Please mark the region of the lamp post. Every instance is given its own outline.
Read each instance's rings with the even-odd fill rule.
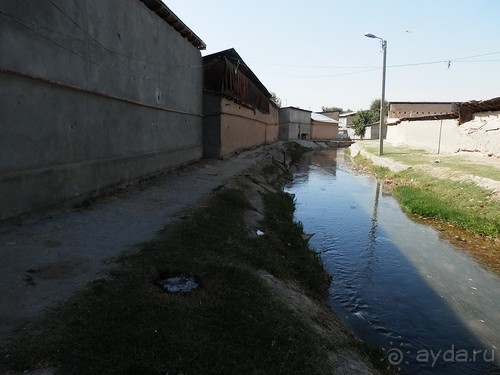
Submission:
[[[382,47],[383,53],[383,65],[382,86],[382,90],[380,106],[380,113],[379,134],[379,156],[383,155],[383,133],[384,113],[385,91],[386,64],[387,41],[373,34],[369,33],[364,33],[365,37],[374,38],[381,40]]]

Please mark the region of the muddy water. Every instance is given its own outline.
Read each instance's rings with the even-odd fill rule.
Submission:
[[[402,212],[394,198],[384,192],[383,186],[371,177],[354,172],[340,149],[308,153],[288,190],[296,195],[296,219],[302,221],[306,232],[315,233],[309,244],[320,254],[326,269],[333,275],[329,303],[336,312],[357,335],[366,342],[377,345],[385,351],[388,361],[397,372],[415,374],[500,374],[500,278],[479,265],[464,252],[438,236],[440,232],[430,226],[413,221]]]

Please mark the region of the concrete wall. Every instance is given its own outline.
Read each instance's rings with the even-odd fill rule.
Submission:
[[[372,124],[366,127],[366,129],[364,139],[379,139],[379,123],[375,123],[377,124]],[[387,136],[387,125],[383,125],[383,138],[385,139]]]
[[[342,128],[347,128],[352,127],[353,121],[355,114],[351,114],[347,115],[345,114],[341,114],[343,115],[339,115],[339,120],[338,118],[339,124],[339,126]]]
[[[338,124],[334,123],[326,123],[312,120],[311,125],[311,140],[336,140],[338,133]]]
[[[445,119],[441,120],[421,121],[404,121],[396,125],[389,125],[387,132],[387,141],[394,144],[403,144],[413,148],[423,149],[435,152],[441,152],[448,153],[456,151],[455,145],[459,144],[458,129],[458,121],[454,119]]]
[[[138,0],[72,0],[51,2],[36,0],[26,0],[21,7],[17,0],[3,0],[0,6],[2,13],[0,55],[0,110],[3,116],[0,131],[0,219],[39,209],[63,202],[73,203],[83,200],[102,189],[150,175],[200,158],[202,154],[202,70],[190,67],[202,65],[201,52]]]
[[[308,111],[293,107],[279,108],[279,140],[288,140],[299,139],[301,134],[307,134],[307,138],[309,138],[311,134],[311,111]]]
[[[237,103],[218,94],[204,92],[204,106],[205,116],[203,125],[204,157],[212,157],[223,158],[237,151],[275,142],[278,136],[278,111],[277,107],[270,105],[270,114],[265,114],[256,109],[252,109]]]

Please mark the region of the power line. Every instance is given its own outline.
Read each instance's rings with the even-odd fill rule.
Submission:
[[[451,25],[455,26],[461,22],[464,18],[471,19],[472,16],[475,15],[486,8],[494,4],[498,0],[493,0],[482,7],[477,9],[473,12],[472,13],[468,12],[468,13],[459,18],[455,18],[451,21],[435,29],[429,33],[423,34],[426,35],[431,34],[435,34],[436,32],[448,27]],[[477,4],[476,2],[473,3]]]
[[[86,56],[64,46],[51,38],[44,35],[33,29],[24,23],[22,22],[26,20],[21,20],[6,13],[0,10],[0,14],[7,17],[22,27],[34,33],[39,37],[51,43],[73,55],[78,57],[92,64],[108,71],[120,74],[134,79],[135,75],[125,73],[99,63]],[[37,25],[34,27],[36,28],[39,26]]]
[[[304,68],[325,69],[364,69],[375,68],[372,66],[323,66],[301,65],[292,65],[282,64],[268,63],[253,61],[250,60],[249,62],[254,63],[252,64],[271,66],[283,67]]]
[[[88,37],[95,41],[99,46],[114,57],[121,64],[127,69],[129,70],[137,76],[144,82],[152,88],[155,89],[157,88],[154,86],[144,78],[137,72],[127,64],[120,59],[113,51],[109,49],[92,36],[77,22],[71,17],[67,14],[58,6],[51,0],[48,0],[52,5],[68,19]]]
[[[294,65],[280,64],[257,62],[253,61],[254,64],[259,64],[269,66],[273,66],[293,68],[300,68],[323,69],[369,69],[366,70],[361,71],[364,72],[377,69],[380,69],[380,67],[374,66],[314,66]],[[500,54],[500,50],[495,52],[493,52],[475,55],[463,57],[442,60],[438,60],[425,62],[410,63],[404,64],[388,65],[387,68],[400,67],[412,66],[425,65],[430,65],[434,64],[447,63],[448,61],[455,62],[466,59],[487,56],[496,54]],[[361,72],[354,72],[350,73],[342,73],[339,75],[347,75],[361,73]]]

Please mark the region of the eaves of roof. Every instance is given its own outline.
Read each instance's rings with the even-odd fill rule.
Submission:
[[[444,114],[439,114],[429,115],[414,117],[410,117],[398,118],[395,122],[389,123],[387,124],[390,125],[397,125],[404,121],[429,121],[433,120],[450,119],[456,119],[459,117],[457,113],[448,113]]]
[[[312,111],[293,106],[288,106],[286,107],[281,107],[280,110],[289,109],[291,109],[305,112],[312,113]]]
[[[338,121],[326,116],[319,113],[312,112],[311,115],[311,119],[314,121],[333,124],[337,124],[340,122]]]
[[[465,107],[475,113],[477,112],[500,111],[500,97],[496,97],[488,100],[477,101],[473,100],[472,101],[464,102],[458,104],[459,107]]]
[[[460,124],[467,122],[473,119],[475,113],[479,112],[500,111],[500,97],[496,97],[488,100],[478,101],[473,101],[458,103],[459,123]]]
[[[142,2],[151,10],[157,14],[161,18],[176,30],[179,34],[190,42],[194,46],[200,50],[206,50],[206,44],[185,24],[181,21],[179,17],[174,14],[161,0],[139,0]]]
[[[234,48],[231,48],[226,50],[220,51],[203,57],[204,62],[206,63],[215,59],[226,58],[233,64],[237,66],[240,71],[244,73],[269,99],[272,95],[253,72],[246,64],[239,54],[238,54]]]
[[[457,103],[455,102],[448,102],[430,101],[392,101],[388,104],[451,104],[449,105]]]

